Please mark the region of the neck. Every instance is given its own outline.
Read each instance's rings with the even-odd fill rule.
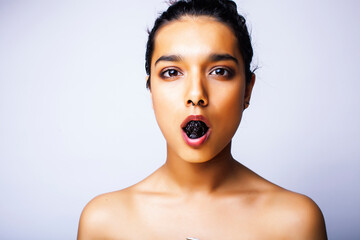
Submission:
[[[182,192],[189,192],[187,193],[196,192],[209,193],[214,192],[225,186],[226,182],[234,176],[234,170],[238,163],[231,155],[231,141],[219,154],[212,159],[202,163],[192,163],[184,160],[177,156],[173,156],[173,154],[169,154],[169,149],[166,163],[164,164],[163,169],[171,182],[173,182],[178,189]]]

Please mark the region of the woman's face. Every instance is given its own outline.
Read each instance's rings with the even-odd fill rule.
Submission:
[[[205,16],[192,17],[188,16],[164,25],[158,31],[155,37],[155,42],[151,65],[151,92],[153,107],[158,124],[167,142],[168,154],[179,157],[188,162],[205,162],[213,158],[218,154],[229,144],[239,125],[244,107],[244,102],[249,101],[254,79],[247,85],[245,81],[245,74],[243,61],[237,45],[237,39],[228,26],[212,18]]]

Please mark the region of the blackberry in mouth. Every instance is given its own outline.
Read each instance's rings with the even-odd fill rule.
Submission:
[[[202,137],[204,135],[205,135],[209,128],[207,126],[204,122],[200,121],[195,121],[191,120],[193,121],[188,122],[186,126],[183,129],[183,130],[190,139],[194,139]]]

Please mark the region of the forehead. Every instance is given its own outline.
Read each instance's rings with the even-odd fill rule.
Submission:
[[[205,16],[186,16],[176,20],[172,21],[166,24],[159,29],[155,37],[155,43],[154,47],[153,60],[163,55],[176,54],[186,57],[198,57],[207,56],[213,53],[225,53],[230,54],[241,60],[240,53],[237,44],[237,40],[230,27],[223,23],[213,18]]]

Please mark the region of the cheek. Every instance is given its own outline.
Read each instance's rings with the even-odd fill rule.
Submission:
[[[244,99],[244,90],[243,86],[237,84],[232,87],[224,89],[223,91],[218,91],[214,92],[214,96],[213,101],[215,98],[218,102],[214,102],[214,114],[213,118],[217,123],[217,130],[221,133],[220,136],[227,139],[231,139],[235,133],[239,125],[242,115],[243,106],[244,102],[243,97]]]
[[[178,93],[173,91],[156,86],[153,88],[152,97],[153,107],[156,119],[159,126],[166,139],[170,132],[175,129],[179,128],[181,125],[177,124],[178,118],[177,114],[182,111],[179,111],[181,101],[177,95]]]

